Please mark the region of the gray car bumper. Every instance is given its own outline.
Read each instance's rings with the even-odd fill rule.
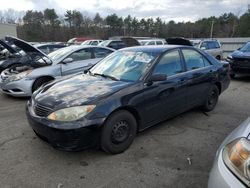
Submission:
[[[225,146],[234,140],[240,138],[244,137],[249,139],[250,127],[250,118],[249,118],[245,121],[230,134],[227,137],[223,142],[217,152],[216,155],[213,166],[210,173],[208,184],[208,188],[245,188],[246,186],[228,169],[223,160],[222,156],[222,152]]]
[[[8,95],[10,95],[16,97],[28,97],[32,95],[32,93],[31,89],[34,81],[29,79],[23,79],[16,81],[9,82],[3,81],[0,77],[0,87],[2,92]]]

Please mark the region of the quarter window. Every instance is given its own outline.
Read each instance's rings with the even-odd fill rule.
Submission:
[[[176,50],[171,52],[170,52],[164,55],[156,66],[153,73],[156,74],[166,74],[168,76],[174,75],[178,73],[182,72],[182,69],[180,56],[178,51]]]
[[[211,65],[211,64],[203,55],[198,52],[194,50],[188,49],[184,49],[182,50],[184,58],[184,59],[186,63],[186,66],[188,71],[197,69],[205,67]]]
[[[156,44],[159,45],[163,45],[163,42],[161,41],[156,41]]]

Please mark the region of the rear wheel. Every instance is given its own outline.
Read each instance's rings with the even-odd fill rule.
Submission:
[[[217,86],[215,85],[213,85],[209,91],[205,102],[202,107],[203,111],[207,112],[212,111],[215,107],[218,101],[219,95],[219,90]]]
[[[135,119],[133,115],[127,111],[123,110],[121,110],[114,113],[108,118],[103,127],[101,135],[101,144],[100,142],[101,147],[105,152],[113,154],[117,154],[125,151],[132,143],[136,135],[137,128],[137,124]]]
[[[52,81],[54,79],[50,77],[41,77],[43,78],[38,78],[34,83],[32,87],[32,93],[35,91],[44,84],[50,82],[48,81]]]

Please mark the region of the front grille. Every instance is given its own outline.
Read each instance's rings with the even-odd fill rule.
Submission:
[[[52,111],[53,110],[49,108],[44,106],[37,103],[33,105],[34,111],[37,116],[43,117],[47,117]]]

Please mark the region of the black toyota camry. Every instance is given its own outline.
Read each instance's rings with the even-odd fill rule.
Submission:
[[[126,48],[113,53],[101,61],[84,74],[80,74],[55,81],[45,85],[35,92],[27,105],[27,116],[30,124],[36,134],[41,138],[57,148],[67,150],[78,150],[94,146],[99,146],[105,151],[113,154],[125,151],[132,143],[137,133],[156,124],[183,112],[196,107],[200,107],[205,111],[210,111],[214,109],[216,105],[220,94],[228,87],[230,82],[229,73],[229,67],[228,63],[221,63],[211,56],[199,50],[192,47],[165,45],[167,46],[143,46]]]

